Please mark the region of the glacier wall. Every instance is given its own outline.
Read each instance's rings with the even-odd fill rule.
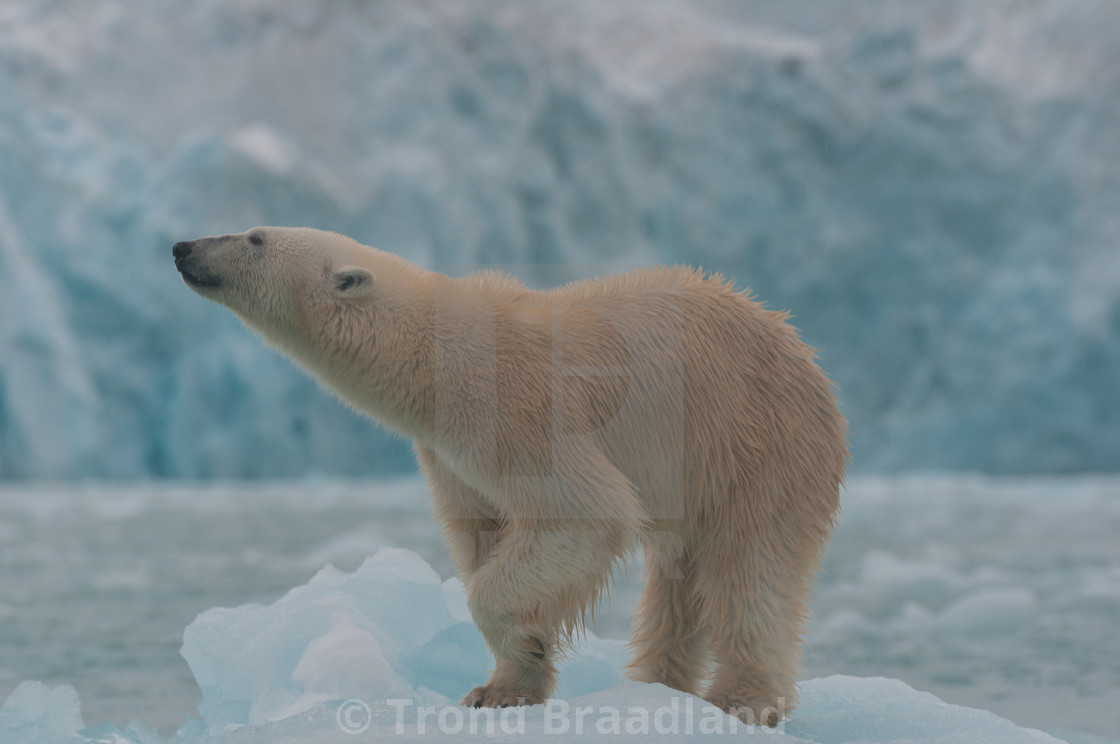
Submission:
[[[840,388],[858,470],[951,469],[1028,473],[1120,469],[1120,46],[1120,7],[1108,0],[936,0],[928,2],[773,0],[515,2],[511,0],[305,3],[294,0],[198,0],[191,2],[39,0],[0,6],[0,478],[277,477],[318,472],[355,475],[413,468],[409,446],[354,416],[220,309],[183,288],[169,261],[173,241],[265,224],[309,225],[335,230],[449,273],[496,265],[542,286],[594,273],[654,263],[685,262],[726,273],[777,308],[788,308]]]

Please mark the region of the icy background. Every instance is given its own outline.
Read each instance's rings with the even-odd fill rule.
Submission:
[[[199,0],[192,2],[40,0],[0,4],[0,478],[280,477],[315,472],[342,476],[413,469],[409,448],[353,416],[219,309],[183,288],[168,259],[173,241],[273,222],[335,229],[440,270],[505,267],[539,286],[635,265],[686,261],[728,274],[776,307],[789,309],[841,389],[858,470],[963,469],[999,473],[1110,471],[1120,467],[1120,209],[1120,6],[1110,0],[935,0],[919,2],[783,0],[581,0],[560,4],[489,0],[307,3],[300,0]]]

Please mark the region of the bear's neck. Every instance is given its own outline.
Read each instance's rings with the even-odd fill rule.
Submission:
[[[384,265],[375,270],[378,282],[385,287],[372,305],[351,310],[332,319],[326,331],[306,340],[303,348],[290,350],[297,360],[343,400],[391,430],[414,439],[427,441],[431,436],[434,405],[433,373],[435,358],[434,311],[442,276],[402,261],[389,272]]]
[[[342,399],[391,430],[436,448],[476,436],[468,422],[487,421],[494,409],[498,309],[529,292],[517,281],[498,275],[475,276],[456,279],[424,270],[394,256],[392,265],[374,268],[375,274],[387,289],[370,305],[330,320],[331,330],[316,334],[290,353]]]

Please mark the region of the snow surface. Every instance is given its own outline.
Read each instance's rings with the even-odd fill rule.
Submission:
[[[804,682],[801,707],[773,733],[739,723],[700,700],[662,686],[624,681],[618,669],[625,657],[621,642],[588,638],[589,652],[576,656],[562,667],[559,697],[543,706],[511,709],[503,713],[469,711],[451,702],[463,691],[483,680],[489,658],[483,641],[472,624],[460,618],[465,592],[458,580],[441,581],[433,569],[410,550],[384,548],[351,574],[329,566],[272,604],[208,610],[186,629],[182,651],[202,690],[201,718],[188,721],[167,742],[285,742],[482,740],[495,737],[518,741],[608,741],[617,739],[682,741],[697,735],[710,740],[739,740],[746,733],[771,736],[780,741],[1011,744],[1060,741],[1043,733],[1019,727],[989,712],[946,704],[897,680],[836,676]],[[109,724],[85,728],[76,691],[68,685],[51,688],[36,681],[18,685],[0,709],[0,741],[27,744],[66,744],[86,742],[155,744],[159,739],[156,730],[136,721],[120,731]]]
[[[174,240],[268,224],[304,224],[338,230],[431,267],[460,273],[481,265],[505,267],[539,286],[638,264],[687,262],[724,272],[778,308],[789,308],[841,388],[858,470],[955,468],[996,472],[1066,472],[1120,468],[1120,251],[1120,126],[1120,6],[1111,0],[964,0],[819,2],[815,0],[577,0],[562,4],[514,0],[312,3],[295,0],[201,0],[190,2],[31,0],[0,7],[0,477],[273,477],[320,472],[344,476],[411,469],[410,448],[357,418],[239,326],[236,318],[183,288],[168,259]]]

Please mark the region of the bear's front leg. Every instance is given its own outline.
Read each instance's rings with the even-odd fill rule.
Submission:
[[[486,684],[473,689],[461,700],[461,705],[472,707],[505,707],[541,704],[547,699],[555,683],[556,670],[552,660],[553,654],[553,643],[523,634],[512,657],[498,657],[494,671]]]
[[[550,696],[555,684],[554,656],[559,639],[573,632],[608,580],[615,557],[622,551],[617,529],[602,529],[601,525],[560,529],[531,529],[532,525],[521,524],[502,532],[492,559],[483,565],[467,584],[469,608],[476,623],[495,656],[497,664],[488,682],[467,694],[461,704],[476,707],[498,707],[542,703]]]
[[[488,683],[472,691],[463,699],[463,705],[496,706],[542,703],[553,691],[556,673],[553,659],[558,647],[570,639],[607,584],[616,559],[635,544],[646,521],[632,484],[595,449],[570,447],[555,455],[552,472],[544,478],[497,478],[486,494],[504,516],[497,541],[486,561],[465,581],[470,612],[497,661]]]

